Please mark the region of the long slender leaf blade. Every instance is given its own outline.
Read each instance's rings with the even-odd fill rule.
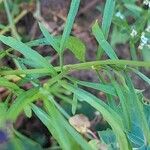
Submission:
[[[118,121],[115,119],[118,123],[119,119],[121,123],[121,119],[119,115],[114,111],[106,104],[101,100],[96,97],[90,93],[83,90],[79,88],[77,88],[70,84],[64,84],[66,83],[62,84],[62,86],[72,92],[77,95],[78,99],[80,99],[80,101],[85,101],[95,108],[99,110],[100,110],[101,113],[105,116],[105,115],[108,116],[109,113],[113,114],[111,115],[115,114],[114,115],[118,120]],[[106,118],[110,118],[108,117],[106,117]]]
[[[102,26],[102,30],[104,34],[106,39],[107,39],[111,24],[112,19],[115,6],[115,0],[107,0],[105,6],[103,17]]]
[[[59,49],[59,43],[57,43],[57,42],[53,35],[52,36],[46,28],[45,28],[43,24],[39,22],[39,25],[40,29],[45,37],[48,43],[50,43],[51,46],[59,53],[60,52]]]
[[[92,27],[92,31],[95,37],[99,44],[110,58],[114,60],[114,59],[118,59],[117,54],[116,56],[115,52],[107,41],[106,41],[102,31],[99,26],[97,20],[94,25]]]
[[[63,51],[65,45],[67,40],[68,40],[72,27],[75,19],[75,17],[77,13],[79,7],[80,1],[81,0],[72,0],[70,8],[67,19],[64,30],[60,44],[60,51]]]
[[[86,47],[84,43],[78,38],[73,36],[69,36],[69,37],[66,42],[64,47],[65,49],[69,49],[75,56],[77,59],[83,62],[85,61],[85,57]],[[61,39],[63,37],[59,36],[55,36],[57,37],[51,37],[53,38],[51,39],[48,38],[52,38],[50,37],[34,40],[27,43],[26,44],[31,47],[35,46],[44,45],[53,45],[54,49],[58,49],[57,46],[58,45],[60,45]],[[47,34],[49,34],[51,36],[48,32]],[[51,41],[51,42],[48,41],[52,40]]]
[[[45,94],[41,97],[43,97],[47,95],[48,99],[48,101],[44,101],[46,105],[45,104],[46,108],[46,109],[48,113],[49,114],[54,117],[52,118],[55,119],[60,127],[60,122],[62,123],[61,126],[62,124],[62,129],[68,131],[69,135],[70,138],[73,139],[75,140],[72,140],[76,142],[76,149],[78,150],[79,146],[78,148],[79,144],[81,148],[82,147],[83,150],[91,150],[90,146],[87,143],[78,132],[77,133],[73,127],[71,127],[71,126],[64,118],[55,107],[54,104],[56,105],[55,101],[52,96],[51,96],[47,90],[43,89],[41,89],[42,94]],[[74,146],[74,143],[72,143],[73,145],[71,146]],[[71,134],[71,138],[70,136]],[[64,138],[64,135],[63,136]]]
[[[55,124],[53,124],[53,121],[49,115],[41,109],[37,107],[37,106],[32,104],[32,109],[33,111],[36,115],[41,121],[48,129],[52,134],[53,136],[58,142],[62,147],[63,149],[65,147],[63,143],[63,140],[60,139],[58,132],[55,127]]]
[[[20,94],[23,90],[18,87],[15,83],[13,83],[2,77],[0,77],[0,87],[4,87],[9,89],[18,94]]]
[[[146,140],[149,141],[150,141],[150,130],[147,123],[146,117],[144,113],[144,108],[136,93],[135,94],[135,90],[132,82],[128,74],[126,74],[126,81],[130,91],[129,90],[129,95],[131,99],[133,102],[133,107],[135,115],[140,123],[141,123],[142,128],[145,135]]]
[[[86,87],[92,88],[98,90],[99,90],[108,94],[115,96],[117,96],[117,95],[114,88],[112,87],[114,86],[108,85],[107,85],[99,83],[94,83],[83,81],[76,81],[78,84]]]
[[[8,109],[7,114],[7,118],[9,121],[9,119],[14,121],[23,110],[27,105],[31,104],[31,103],[39,98],[39,92],[38,88],[34,88],[30,90],[29,91],[23,92],[19,95],[9,109]]]
[[[132,69],[138,76],[150,85],[150,78],[149,78],[145,75],[139,71],[135,69]]]
[[[42,67],[46,68],[50,68],[51,69],[53,74],[55,73],[55,71],[51,64],[49,64],[47,60],[38,53],[25,44],[20,41],[17,40],[11,37],[5,37],[7,36],[0,35],[0,41],[1,41],[5,44],[20,52],[21,53],[27,58],[35,62],[40,68]]]

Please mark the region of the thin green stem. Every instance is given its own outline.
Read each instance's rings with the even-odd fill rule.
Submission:
[[[79,70],[89,69],[93,69],[94,66],[96,69],[100,68],[104,65],[115,65],[121,67],[119,66],[124,66],[128,65],[126,66],[139,67],[146,67],[150,68],[150,63],[149,61],[145,62],[147,61],[139,61],[123,60],[105,60],[101,61],[95,61],[83,63],[68,65],[63,66],[63,70],[68,72],[68,73],[72,71]],[[34,69],[18,70],[6,70],[8,71],[1,69],[0,71],[0,75],[14,75],[31,74],[45,74],[50,73],[53,71],[49,68],[44,68],[40,69]],[[54,69],[58,72],[62,71],[61,70],[61,68],[59,65],[58,67],[54,67]]]
[[[27,10],[23,10],[14,20],[14,24],[18,23],[28,12]],[[2,35],[9,31],[11,27],[11,25],[6,26],[3,30],[0,31],[0,35]]]
[[[4,0],[4,4],[7,16],[11,30],[13,37],[14,35],[17,39],[21,39],[20,38],[17,32],[14,22],[13,18],[11,14],[9,6],[7,0]]]
[[[60,62],[61,71],[63,72],[63,52],[61,52],[59,56]]]

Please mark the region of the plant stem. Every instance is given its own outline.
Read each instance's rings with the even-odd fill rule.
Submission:
[[[23,18],[28,12],[27,10],[23,10],[14,20],[14,22],[15,24],[19,22],[19,20]],[[0,35],[2,35],[9,31],[11,27],[9,24],[8,26],[7,26],[2,30],[0,31]]]
[[[61,52],[59,56],[60,62],[61,71],[63,72],[63,52]]]
[[[123,60],[105,60],[101,61],[94,61],[83,63],[69,65],[65,65],[63,68],[63,70],[68,72],[68,73],[72,71],[79,70],[83,70],[92,69],[94,67],[98,69],[99,68],[103,66],[104,65],[113,65],[120,66],[124,66],[128,65],[126,66],[139,67],[146,67],[150,68],[150,63],[149,61],[145,62],[147,61],[139,61]],[[44,68],[40,69],[34,69],[18,70],[6,70],[8,71],[1,69],[0,70],[0,75],[14,75],[31,74],[45,74],[50,73],[53,71],[49,68]],[[58,72],[62,71],[61,70],[61,67],[59,66],[53,68]]]

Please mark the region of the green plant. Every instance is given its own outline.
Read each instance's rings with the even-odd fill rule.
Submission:
[[[23,111],[28,118],[35,114],[47,128],[52,135],[57,141],[61,149],[67,150],[76,149],[76,150],[80,149],[87,150],[96,149],[96,146],[90,145],[85,138],[70,125],[69,121],[70,115],[60,104],[56,97],[60,96],[60,100],[72,107],[72,115],[76,113],[79,104],[87,103],[97,111],[101,113],[104,118],[110,126],[106,131],[98,131],[100,141],[100,144],[105,143],[109,149],[114,149],[129,150],[133,148],[144,149],[150,149],[150,106],[145,103],[145,98],[142,93],[142,91],[135,88],[130,77],[130,73],[132,72],[136,74],[149,84],[150,84],[150,79],[137,69],[143,67],[150,68],[150,61],[120,60],[112,47],[107,40],[112,18],[115,7],[115,0],[108,0],[105,6],[102,27],[101,29],[97,20],[92,27],[92,32],[96,39],[99,45],[98,52],[98,60],[105,52],[110,59],[104,60],[100,60],[89,62],[85,62],[85,44],[79,39],[70,35],[74,20],[80,4],[80,0],[72,0],[70,10],[67,19],[63,34],[59,36],[54,36],[49,33],[42,23],[38,23],[44,38],[24,43],[12,37],[7,37],[0,34],[0,41],[11,48],[5,50],[1,50],[0,55],[0,59],[5,59],[6,57],[10,57],[16,65],[16,70],[9,67],[3,66],[0,67],[0,86],[9,89],[9,96],[4,100],[0,102],[0,125],[1,129],[0,136],[4,135],[4,141],[7,141],[7,145],[3,144],[3,147],[7,146],[7,149],[42,149],[40,145],[20,133],[14,129],[13,124],[21,113]],[[49,45],[59,54],[60,64],[59,66],[54,66],[48,62],[46,58],[42,56],[31,48],[40,45]],[[70,76],[68,73],[79,70],[93,70],[97,75],[100,81],[96,83],[85,81],[81,81]],[[65,49],[69,49],[81,63],[64,65],[63,62],[63,54]],[[105,94],[106,98],[106,102],[105,102],[91,93],[85,90],[84,87],[86,87],[101,91]],[[23,90],[23,85],[30,82],[32,86],[27,90]],[[23,57],[19,57],[13,54],[12,51],[17,51],[23,55]],[[42,100],[42,107],[37,106],[34,102]],[[44,77],[48,79],[43,85],[39,80]],[[103,69],[103,74],[98,72]]]

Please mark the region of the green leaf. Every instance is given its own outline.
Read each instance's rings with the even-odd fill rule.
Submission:
[[[66,48],[64,49],[69,49],[75,56],[77,59],[83,62],[85,61],[85,55],[86,49],[85,45],[79,38],[71,36],[70,35],[66,42],[64,47]],[[41,38],[43,39],[40,39],[28,42],[27,44],[32,47],[34,46],[45,45],[53,45],[45,38]],[[57,43],[59,46],[61,41],[61,36],[56,36],[58,37],[53,37],[55,41],[55,45]]]
[[[37,143],[31,139],[30,139],[27,137],[18,132],[19,131],[14,130],[14,137],[11,138],[18,141],[16,141],[17,146],[19,144],[20,145],[20,149],[18,150],[22,149],[21,150],[33,149],[31,150],[42,150],[42,146],[41,148],[40,144]],[[14,143],[14,141],[12,141],[12,146]],[[11,144],[10,147],[12,147]],[[16,150],[15,148],[14,150]]]
[[[5,119],[6,119],[6,115],[7,109],[8,109],[6,104],[1,102],[0,103],[0,120],[1,124],[0,125],[0,129],[2,127]]]
[[[99,26],[97,20],[94,25],[92,27],[92,31],[95,37],[99,44],[110,58],[116,60],[114,59],[118,59],[118,58],[114,51],[108,42],[106,41],[102,31]]]
[[[0,87],[4,87],[7,88],[15,93],[20,94],[23,90],[18,87],[15,83],[13,83],[2,77],[0,77]]]
[[[73,25],[75,18],[76,15],[79,7],[80,1],[81,0],[72,0],[70,8],[67,19],[63,33],[62,38],[60,44],[60,51],[63,51],[66,44],[66,42],[68,39]]]
[[[61,140],[59,136],[60,132],[59,134],[56,128],[57,128],[53,122],[52,118],[45,112],[41,109],[37,107],[37,106],[32,104],[32,109],[35,114],[47,128],[51,133],[53,136],[57,141],[60,145],[60,146],[65,147],[63,144],[63,138],[61,142]]]
[[[78,104],[78,100],[76,94],[73,95],[72,106],[72,114],[75,115],[77,108]],[[75,86],[78,87],[76,83],[75,82]]]
[[[114,133],[111,129],[107,129],[107,130],[100,131],[98,132],[99,136],[104,143],[108,145],[113,144],[113,145],[117,146],[116,143],[117,145],[116,137]],[[118,147],[116,147],[116,148],[117,148]]]
[[[75,56],[77,59],[83,62],[85,62],[85,56],[86,48],[83,42],[78,38],[71,36],[70,36],[66,42],[65,47],[66,48],[70,50]]]
[[[27,105],[31,104],[31,103],[39,98],[39,89],[37,88],[33,88],[28,91],[22,93],[16,98],[14,102],[8,110],[7,113],[7,119],[13,120],[14,121],[23,110]]]
[[[129,111],[127,100],[124,95],[123,92],[117,82],[114,81],[113,84],[116,90],[117,94],[118,95],[121,106],[123,117],[124,125],[128,130],[130,127],[130,116],[129,118],[130,115],[128,109]]]
[[[11,37],[7,37],[2,35],[0,35],[0,41],[1,41],[5,44],[9,46],[23,54],[26,58],[31,60],[39,66],[37,67],[50,68],[52,72],[53,75],[55,72],[55,71],[51,64],[49,64],[47,60],[38,53],[29,47],[25,44],[20,41],[18,41],[15,39]]]
[[[83,86],[91,88],[102,91],[102,92],[115,96],[117,96],[115,89],[112,87],[114,86],[99,83],[95,83],[82,81],[76,81],[78,84]]]
[[[145,75],[139,71],[135,69],[132,69],[138,76],[150,85],[150,78],[149,78]]]
[[[121,33],[120,30],[118,30],[116,26],[113,28],[113,30],[111,36],[111,43],[112,47],[115,47],[117,43],[118,44],[125,44],[129,38],[128,34],[126,33]]]
[[[131,14],[137,17],[141,17],[140,16],[142,12],[142,8],[137,6],[134,4],[125,4],[125,7],[133,13]]]
[[[40,29],[45,37],[48,43],[59,53],[60,52],[59,45],[59,44],[56,40],[53,35],[52,36],[46,28],[45,28],[43,24],[39,22],[39,25]]]
[[[144,61],[149,61],[150,59],[149,55],[150,57],[150,49],[148,47],[144,46],[143,50],[142,48],[142,53]]]
[[[102,30],[104,34],[106,39],[107,39],[111,24],[112,19],[115,6],[115,0],[107,0],[105,6],[103,17],[102,26]]]
[[[135,90],[132,82],[130,77],[126,74],[126,82],[129,88],[129,93],[128,91],[129,96],[128,96],[130,101],[132,101],[132,105],[128,107],[132,107],[131,108],[130,112],[131,111],[133,116],[132,119],[134,118],[134,119],[136,118],[140,124],[144,133],[145,138],[147,141],[148,143],[150,140],[150,130],[147,123],[146,117],[144,113],[144,110],[143,105],[139,99],[137,93],[136,95]]]
[[[82,148],[84,150],[91,150],[90,146],[87,143],[79,133],[67,122],[57,109],[54,104],[56,104],[54,99],[53,98],[46,89],[41,89],[42,97],[43,99],[44,97],[44,103],[46,110],[51,118],[51,122],[52,120],[55,124],[54,128],[58,131],[61,140],[61,142],[64,142],[64,146],[66,142],[67,143],[66,147],[70,145],[71,150],[74,146],[75,146],[77,150]],[[61,121],[61,125],[60,127],[60,123]]]
[[[145,145],[146,146],[145,142],[146,143],[143,133],[142,128],[141,130],[140,125],[139,123],[135,121],[136,122],[132,121],[132,126],[131,131],[127,133],[127,135],[129,139],[132,144],[132,147],[135,148],[139,148],[139,149],[143,146]]]
[[[74,138],[71,137],[67,131],[67,129],[65,127],[64,120],[62,123],[62,119],[54,109],[54,108],[48,111],[51,111],[50,114],[53,113],[54,116],[50,115],[49,115],[39,108],[37,106],[33,105],[32,104],[32,108],[34,112],[37,116],[48,129],[52,134],[54,137],[58,142],[63,150],[67,150],[67,149],[69,150],[73,148],[75,146],[77,150],[80,150],[79,146],[73,142]],[[88,147],[87,143],[86,145],[82,146]],[[59,118],[55,118],[56,115]],[[51,105],[49,109],[52,108]],[[61,120],[61,124],[60,126],[60,122]],[[87,149],[82,149],[85,150]],[[89,148],[88,150],[90,150]]]
[[[117,139],[120,145],[120,148],[123,148],[128,149],[128,143],[125,135],[123,131],[124,130],[123,127],[124,129],[122,122],[122,121],[119,115],[107,105],[104,102],[93,95],[79,88],[77,88],[70,84],[65,84],[63,81],[61,85],[68,90],[72,92],[78,96],[78,100],[87,102],[89,104],[101,113],[107,122],[109,123],[117,137]]]
[[[32,116],[32,110],[30,105],[28,105],[24,107],[24,111],[26,116],[29,118],[33,117]]]
[[[19,40],[20,40],[20,36],[18,34],[15,26],[13,16],[12,18],[12,13],[10,11],[9,4],[8,6],[8,1],[6,0],[4,0],[4,4],[7,16],[11,30],[11,31],[13,35],[14,36]]]

